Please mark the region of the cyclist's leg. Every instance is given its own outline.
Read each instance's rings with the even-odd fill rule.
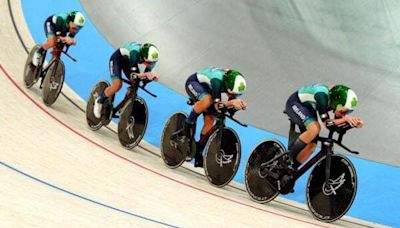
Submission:
[[[44,55],[45,55],[47,50],[55,46],[56,44],[56,38],[55,34],[56,30],[54,24],[52,23],[51,22],[52,17],[48,17],[50,18],[47,18],[44,24],[44,29],[46,37],[46,42],[43,44],[41,46],[36,52],[33,57],[32,61],[33,65],[37,66],[40,64],[39,62]]]
[[[190,76],[187,80],[185,86],[186,91],[190,98],[196,101],[190,114],[189,113],[188,122],[190,123],[194,123],[199,115],[202,113],[211,105],[212,101],[211,97],[207,92],[206,88],[197,80],[197,74],[195,73]]]
[[[203,151],[209,137],[214,131],[214,127],[215,117],[212,115],[210,115],[205,112],[204,114],[203,112],[204,118],[204,124],[202,130],[201,129],[200,139],[197,143],[197,148],[195,158],[195,167],[203,167]]]
[[[121,74],[122,72],[121,65],[123,65],[121,59],[122,59],[119,50],[116,50],[112,56],[111,57],[109,63],[109,68],[111,79],[112,81],[111,86],[107,87],[104,92],[104,96],[105,96],[103,101],[107,98],[112,96],[121,89],[122,85],[122,78]]]
[[[208,94],[206,89],[198,82],[196,74],[194,74],[190,76],[186,82],[185,87],[187,93],[191,99],[196,100],[196,102],[193,107],[193,108],[185,122],[185,127],[184,132],[187,136],[190,131],[191,127],[192,128],[196,121],[198,116],[202,113],[207,110],[208,107],[212,104],[212,100],[210,95]]]
[[[121,89],[122,85],[121,71],[119,57],[117,53],[118,52],[119,54],[119,50],[118,50],[110,57],[109,68],[112,82],[111,86],[107,87],[104,91],[95,101],[94,108],[93,107],[94,114],[96,118],[100,118],[103,105],[107,98],[111,97],[117,92]]]
[[[297,93],[293,93],[289,98],[286,104],[286,111],[291,120],[297,124],[301,128],[302,133],[295,141],[291,147],[290,152],[290,157],[293,162],[295,169],[299,166],[303,160],[305,156],[310,154],[310,149],[313,149],[313,145],[308,147],[306,146],[313,141],[318,135],[320,130],[320,126],[317,120],[317,116],[315,111],[311,110],[306,106],[299,101],[298,98]],[[305,154],[300,155],[301,161],[297,159],[300,152],[302,152],[306,147]]]
[[[47,50],[55,46],[56,44],[56,29],[54,23],[52,23],[52,16],[51,16],[47,18],[44,24],[44,31],[47,39],[46,43],[43,44],[42,47],[45,50]]]
[[[300,151],[296,157],[296,161],[300,163],[299,165],[303,163],[313,152],[315,149],[317,145],[315,140],[319,134],[321,128],[319,123],[316,121],[309,123],[306,127],[307,130],[300,135],[299,137],[303,142],[308,143],[306,147]]]
[[[202,129],[201,134],[206,136],[206,135],[210,134],[210,132],[214,126],[215,118],[213,115],[204,115],[204,125]]]

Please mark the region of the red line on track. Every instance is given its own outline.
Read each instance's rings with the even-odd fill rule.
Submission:
[[[231,202],[247,207],[251,208],[281,217],[293,220],[320,227],[328,227],[322,225],[295,218],[281,214],[257,207],[220,195],[200,188],[186,183],[181,181],[165,175],[149,168],[143,165],[129,159],[120,155],[101,145],[74,129],[59,119],[48,111],[24,91],[8,73],[1,63],[0,68],[8,80],[26,97],[37,107],[44,112],[54,120],[85,140],[95,145],[109,153],[128,162],[148,171],[155,174],[163,177],[177,183],[196,190],[213,196]]]

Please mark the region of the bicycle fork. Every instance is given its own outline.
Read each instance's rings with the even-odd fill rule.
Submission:
[[[44,80],[47,72],[51,66],[51,65],[56,64],[56,68],[55,69],[57,69],[58,60],[57,63],[53,63],[56,61],[52,61],[45,67],[47,68],[43,68],[44,62],[44,58],[40,67],[41,68],[40,71],[41,82],[40,85],[40,89],[42,89]],[[53,82],[54,78],[55,73],[56,75],[56,70],[54,70],[52,73],[50,80],[50,82]],[[52,86],[51,84],[50,86]]]
[[[333,142],[329,140],[328,140],[323,143],[324,147],[326,147],[326,151],[327,151],[326,155],[326,159],[325,176],[325,186],[328,188],[330,188],[330,184],[329,182],[330,178],[331,162],[331,157],[333,153],[332,154],[333,146]]]

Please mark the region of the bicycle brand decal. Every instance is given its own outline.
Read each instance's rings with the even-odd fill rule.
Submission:
[[[129,139],[133,139],[134,137],[133,128],[135,124],[135,118],[132,116],[131,116],[127,125],[126,130],[128,134]]]
[[[328,179],[328,183],[327,186],[325,182],[324,181],[322,188],[323,193],[328,196],[333,195],[331,194],[335,195],[337,194],[336,191],[337,190],[344,184],[346,180],[345,177],[345,173],[342,173],[338,178],[334,180],[330,179]]]
[[[218,163],[220,167],[221,167],[226,164],[228,164],[232,162],[234,155],[235,154],[228,154],[228,156],[222,148],[217,154],[216,152],[216,159],[217,165]]]
[[[50,86],[50,90],[56,90],[58,87],[59,85],[60,84],[54,81],[52,82],[51,82]]]

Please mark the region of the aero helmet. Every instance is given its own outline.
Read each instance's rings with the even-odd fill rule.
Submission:
[[[246,82],[244,78],[241,74],[241,73],[235,70],[229,70],[225,73],[224,78],[224,80],[225,86],[228,92],[229,93],[239,95],[243,94],[246,90]]]
[[[70,20],[70,21],[74,23],[76,25],[80,27],[83,27],[85,22],[85,18],[82,13],[81,13],[77,11],[73,11],[69,14]]]
[[[159,57],[159,53],[158,48],[154,45],[150,43],[144,43],[141,50],[141,54],[144,60],[144,61],[149,62],[157,62]]]
[[[336,85],[330,89],[329,94],[331,108],[335,111],[338,109],[346,108],[350,111],[353,111],[356,107],[358,103],[358,99],[354,91],[347,87],[348,86],[340,85]]]

